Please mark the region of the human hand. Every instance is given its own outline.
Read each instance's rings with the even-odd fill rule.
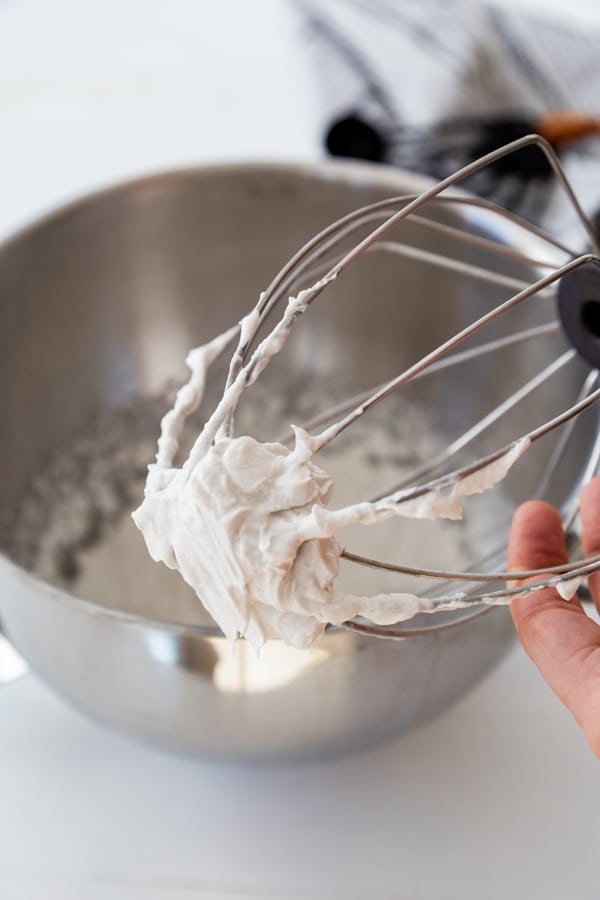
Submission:
[[[546,681],[572,713],[581,727],[596,756],[600,759],[600,626],[588,617],[576,595],[569,602],[562,599],[554,588],[545,588],[533,594],[516,598],[511,604],[511,612],[520,639],[526,651]],[[514,517],[509,540],[508,567],[513,571],[557,565],[568,561],[565,539],[559,514],[553,507],[538,501],[531,501],[520,507]],[[583,549],[586,556],[600,553],[600,478],[595,478],[583,488],[580,499]],[[600,612],[600,571],[589,576],[589,587],[597,608]]]

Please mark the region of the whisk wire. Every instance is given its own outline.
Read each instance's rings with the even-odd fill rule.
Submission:
[[[312,418],[304,428],[326,427],[310,439],[315,452],[325,447],[370,410],[413,379],[559,330],[555,320],[463,350],[456,349],[478,332],[532,297],[553,296],[556,284],[596,260],[600,251],[595,233],[550,144],[539,135],[528,135],[483,156],[417,195],[407,195],[380,201],[345,215],[314,236],[286,263],[264,291],[252,313],[240,325],[237,344],[230,361],[224,396],[190,454],[190,467],[203,446],[232,431],[234,411],[242,394],[284,344],[295,322],[304,314],[325,289],[365,253],[372,251],[393,253],[423,264],[516,291],[421,357],[395,377]],[[577,351],[569,348],[450,443],[448,447],[371,501],[375,506],[407,504],[452,488],[525,448],[563,425],[567,426],[557,443],[539,482],[538,491],[544,494],[571,440],[576,418],[600,399],[596,372],[588,377],[575,402],[554,417],[487,455],[421,484],[415,482],[434,473],[574,358]],[[577,253],[557,238],[488,200],[464,195],[455,190],[460,182],[502,158],[532,145],[540,148],[582,226],[593,252]],[[355,564],[443,582],[458,581],[470,586],[466,591],[452,594],[425,591],[419,595],[427,612],[509,602],[515,596],[581,579],[600,568],[600,555],[559,566],[509,573],[496,565],[501,551],[492,551],[484,560],[495,569],[446,570],[386,562],[357,554],[345,549],[341,557]],[[515,249],[481,234],[420,215],[426,206],[465,206],[471,211],[499,215],[563,256],[560,264],[539,258],[526,249]],[[390,231],[408,219],[419,227],[427,228],[491,254],[502,255],[543,273],[533,283],[441,252],[422,249],[401,238],[390,236]],[[287,292],[305,285],[291,300],[268,338],[277,337],[276,349],[267,354],[265,340],[254,347],[258,331]],[[422,631],[353,621],[344,626],[363,633],[394,638]],[[600,459],[600,439],[598,435],[583,475],[589,477]],[[572,525],[576,508],[571,500],[564,506],[565,524]],[[489,591],[473,589],[472,585],[503,582],[512,584]],[[512,582],[538,578],[536,584],[516,585]],[[343,249],[348,239],[356,241],[350,249]],[[315,284],[307,280],[319,275]]]

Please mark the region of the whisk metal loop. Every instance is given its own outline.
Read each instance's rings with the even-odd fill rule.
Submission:
[[[234,411],[243,392],[266,366],[262,345],[255,343],[260,328],[287,293],[302,288],[302,303],[289,304],[278,325],[284,341],[294,325],[334,280],[367,252],[391,253],[514,293],[439,344],[393,378],[321,412],[303,424],[306,430],[324,427],[310,439],[316,450],[322,449],[399,388],[426,375],[558,332],[561,325],[555,320],[481,342],[478,346],[458,349],[467,340],[532,297],[552,301],[559,285],[561,323],[574,347],[561,354],[441,450],[370,502],[404,505],[436,492],[442,492],[491,467],[522,444],[529,445],[565,425],[539,481],[538,493],[543,496],[570,443],[575,420],[600,400],[596,371],[589,374],[575,403],[542,424],[529,429],[511,442],[466,464],[419,484],[419,480],[433,474],[579,355],[595,364],[572,335],[594,329],[593,341],[600,347],[600,254],[597,237],[549,143],[538,135],[528,135],[490,153],[416,195],[401,196],[380,201],[347,214],[318,233],[301,248],[278,273],[261,296],[251,316],[241,326],[229,366],[225,390],[235,402],[218,406],[204,434],[204,440],[231,434]],[[489,201],[460,193],[455,188],[464,179],[501,158],[529,146],[537,146],[547,160],[582,227],[592,252],[578,253],[551,234]],[[501,562],[503,547],[488,555],[483,569],[474,564],[463,571],[386,562],[345,549],[341,557],[354,564],[444,582],[461,581],[469,587],[459,594],[423,591],[428,613],[461,606],[469,610],[480,604],[508,603],[515,596],[586,577],[600,568],[600,555],[558,566],[509,574]],[[455,258],[438,250],[424,250],[400,238],[392,238],[389,232],[409,218],[413,225],[438,232],[441,237],[460,241],[492,258],[499,255],[540,274],[534,281],[496,272],[487,265]],[[498,216],[518,227],[523,236],[524,249],[516,249],[480,233],[422,215],[425,207],[460,207],[480,214]],[[564,525],[571,528],[576,516],[576,498],[581,484],[595,472],[600,456],[600,438],[597,434],[586,465],[562,510]],[[360,633],[395,638],[451,626],[464,618],[426,628],[382,627],[355,620],[344,625]],[[533,579],[539,580],[532,584],[477,590],[473,585]],[[574,326],[565,328],[565,308],[580,304],[570,315]],[[536,248],[533,253],[527,246],[527,235],[535,237]],[[597,289],[599,300],[586,294],[589,284]],[[540,242],[544,244],[553,260],[539,254]],[[349,250],[346,241],[356,241]]]
[[[277,295],[292,273],[296,272],[316,251],[322,253],[329,239],[344,232],[345,227],[363,223],[365,215],[395,208],[399,203],[402,207],[396,211],[342,257],[332,271],[339,273],[395,225],[432,201],[467,178],[499,160],[528,146],[537,146],[547,159],[561,187],[567,196],[586,233],[594,252],[600,255],[600,247],[594,230],[564,172],[556,154],[547,140],[535,133],[516,140],[468,164],[420,194],[386,200],[352,212],[336,221],[309,240],[286,264],[274,278],[262,295],[256,308],[260,316],[268,313],[272,299]],[[500,207],[491,201],[482,198],[453,196],[443,198],[443,202],[465,203],[471,206],[494,210],[509,220],[522,225],[529,231],[568,254],[575,255],[572,250],[542,229],[524,220],[519,216]],[[232,383],[246,357],[255,329],[253,334],[244,335],[233,356],[228,377],[228,385]]]
[[[493,591],[473,593],[461,593],[432,597],[430,608],[421,614],[426,614],[448,610],[454,610],[484,604],[488,607],[507,604],[517,597],[528,596],[548,587],[557,587],[565,583],[586,578],[600,568],[599,558],[594,556],[574,564],[561,573],[550,577],[543,577],[547,570],[532,570],[531,578],[540,578],[534,582],[507,587]],[[441,625],[437,624],[430,627],[416,627],[412,628],[400,625],[380,626],[358,619],[343,623],[343,627],[356,632],[373,636],[391,639],[399,639],[462,623],[466,619],[462,618]],[[519,581],[513,573],[505,573],[512,582]]]

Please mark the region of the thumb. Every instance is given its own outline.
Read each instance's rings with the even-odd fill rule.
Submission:
[[[511,605],[511,611],[519,637],[527,653],[537,666],[545,680],[571,711],[583,729],[595,753],[600,757],[600,627],[588,617],[576,596],[570,601],[563,600],[553,588],[545,588],[533,594],[515,599]],[[560,564],[568,561],[560,514],[552,507],[537,500],[520,506],[514,517],[509,541],[508,564],[511,570],[538,568]]]

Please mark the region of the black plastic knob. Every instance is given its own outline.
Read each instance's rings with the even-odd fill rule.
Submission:
[[[326,136],[325,141],[328,152],[333,156],[360,159],[376,162],[385,162],[387,143],[383,136],[370,124],[354,114],[349,114],[332,124]]]
[[[558,283],[558,307],[560,319],[566,336],[582,358],[594,368],[600,368],[600,260],[596,259],[587,262],[563,276]]]

